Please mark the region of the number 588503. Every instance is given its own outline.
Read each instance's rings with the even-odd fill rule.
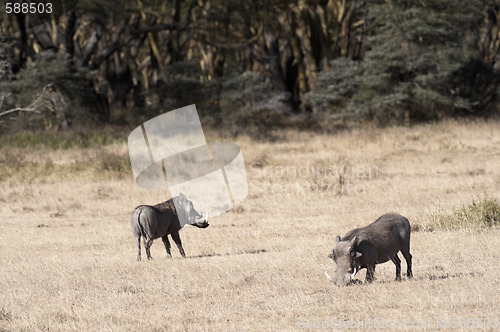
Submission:
[[[5,12],[8,14],[14,13],[15,14],[48,14],[52,13],[53,9],[52,3],[49,2],[45,3],[42,2],[38,3],[13,3],[7,2],[5,5]]]

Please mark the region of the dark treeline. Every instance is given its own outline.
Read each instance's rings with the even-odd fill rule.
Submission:
[[[346,0],[246,0],[130,0],[96,1],[80,0],[76,6],[50,22],[41,24],[36,16],[28,14],[0,14],[0,126],[27,119],[47,129],[64,128],[86,121],[94,121],[132,124],[173,109],[195,103],[204,120],[215,126],[229,126],[233,128],[266,128],[285,125],[316,126],[373,121],[381,125],[400,124],[459,116],[490,116],[498,113],[497,101],[499,73],[496,63],[500,46],[498,0],[378,0],[368,1]]]

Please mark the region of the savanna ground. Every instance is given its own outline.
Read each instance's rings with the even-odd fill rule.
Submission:
[[[498,226],[486,227],[480,223],[440,225],[440,221],[475,202],[500,199],[500,126],[498,122],[448,122],[444,123],[383,129],[361,129],[332,134],[287,131],[272,142],[260,142],[243,136],[232,141],[241,146],[247,169],[250,194],[240,206],[211,220],[207,229],[185,227],[180,233],[188,258],[182,260],[174,245],[172,259],[167,259],[161,240],[156,240],[152,248],[153,260],[137,262],[129,217],[135,205],[157,203],[167,199],[165,192],[144,190],[135,185],[130,171],[125,132],[121,141],[99,146],[52,149],[43,144],[32,147],[4,143],[0,148],[1,173],[0,180],[0,330],[145,330],[293,330],[309,327],[341,328],[347,326],[370,330],[374,328],[404,328],[451,329],[455,327],[499,327],[500,231]],[[337,288],[326,279],[324,271],[334,272],[334,263],[326,257],[332,248],[335,236],[368,223],[389,210],[408,216],[414,229],[411,241],[414,279],[395,282],[395,266],[390,262],[377,266],[375,283]],[[211,132],[207,140],[232,140],[220,133]],[[356,278],[365,281],[363,270]],[[401,270],[407,271],[404,259]]]

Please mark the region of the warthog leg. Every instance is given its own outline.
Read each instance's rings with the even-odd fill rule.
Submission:
[[[171,235],[173,240],[176,244],[179,250],[182,257],[185,258],[185,253],[182,246],[182,241],[181,243],[180,237],[178,232],[172,232]]]
[[[408,278],[412,278],[413,277],[412,270],[412,256],[410,253],[410,245],[408,240],[408,244],[401,249],[401,251],[406,261],[407,265],[407,276]]]
[[[395,256],[391,258],[392,262],[395,264],[396,268],[396,281],[401,281],[401,261],[397,254]]]
[[[151,239],[146,239],[146,236],[144,239],[144,244],[147,256],[147,257],[150,261],[152,258],[150,251],[150,247],[152,246],[153,242],[153,240]]]
[[[374,280],[375,264],[371,265],[373,266],[368,266],[367,269],[366,277],[365,282],[370,283]]]
[[[168,235],[166,235],[162,237],[162,240],[166,249],[167,254],[168,258],[170,258],[172,257],[171,252],[171,247],[170,243],[168,239]]]
[[[403,255],[407,263],[407,276],[408,278],[412,278],[413,277],[412,270],[412,255],[408,252],[407,254],[403,253]]]
[[[136,237],[136,242],[138,250],[137,257],[137,261],[141,261],[141,248],[140,241],[141,237],[140,235]]]

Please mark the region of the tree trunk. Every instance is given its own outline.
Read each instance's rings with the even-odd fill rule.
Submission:
[[[100,22],[96,22],[97,25],[85,49],[85,54],[82,61],[82,67],[88,67],[91,58],[97,47],[98,42],[101,38],[103,30],[102,24]]]
[[[181,61],[183,57],[180,51],[180,38],[178,29],[174,29],[169,32],[169,37],[167,47],[170,57],[170,63]],[[172,0],[172,18],[174,25],[179,25],[180,21],[181,10],[180,5],[181,0]]]
[[[484,11],[484,17],[482,25],[480,28],[480,39],[478,43],[479,50],[483,63],[491,64],[495,62],[495,59],[500,49],[500,32],[498,18],[496,12],[491,5],[487,5]]]
[[[26,61],[27,57],[26,55],[26,51],[28,47],[28,39],[26,31],[25,22],[25,15],[21,14],[17,14],[16,17],[17,23],[19,27],[20,31],[20,42],[21,46],[20,48],[19,57],[16,65],[12,68],[14,73],[15,73],[22,68],[22,67]]]
[[[316,60],[314,56],[315,51],[312,46],[310,37],[312,32],[308,29],[311,22],[309,14],[306,8],[302,9],[298,7],[295,7],[295,12],[297,16],[297,35],[300,39],[301,44],[301,48],[303,48],[305,57],[304,58],[304,65],[306,73],[307,81],[307,90],[302,92],[306,92],[311,89],[313,89],[317,79],[317,71]]]
[[[52,38],[51,29],[51,23],[49,22],[44,23],[35,15],[29,16],[29,24],[32,29],[34,37],[38,42],[43,50],[52,50],[57,52],[57,48]]]
[[[73,39],[75,32],[76,19],[76,15],[74,11],[69,11],[66,15],[66,20],[65,41],[65,46],[66,54],[67,52],[69,58],[72,59],[74,55],[74,44]]]
[[[279,47],[278,41],[271,27],[270,23],[266,23],[265,36],[266,46],[268,50],[269,64],[269,71],[271,75],[271,79],[276,89],[280,91],[287,91],[283,71],[281,65]]]
[[[322,70],[327,70],[329,66],[329,60],[333,59],[333,52],[330,31],[329,27],[329,23],[326,4],[324,7],[317,3],[316,8],[316,12],[319,22],[321,29],[321,40],[322,50],[321,54],[320,65]]]
[[[356,7],[356,0],[353,0],[348,12],[342,20],[341,23],[340,46],[340,55],[344,57],[348,55],[349,48],[350,34],[351,24],[351,20],[355,11]]]
[[[12,67],[13,53],[11,48],[8,44],[4,35],[0,31],[0,81],[9,81],[13,78],[12,71]]]
[[[285,30],[288,35],[290,45],[292,49],[294,61],[294,65],[296,66],[297,74],[297,79],[296,83],[298,88],[295,98],[297,100],[301,100],[303,95],[308,91],[308,87],[307,78],[300,38],[297,36],[296,32],[298,28],[297,23],[296,14],[292,11],[291,11],[281,20]]]

